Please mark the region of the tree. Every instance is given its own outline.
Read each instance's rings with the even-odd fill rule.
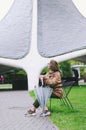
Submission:
[[[62,62],[58,65],[60,65],[60,68],[62,72],[62,77],[67,78],[68,77],[72,77],[71,65],[69,61],[65,61],[63,62]]]

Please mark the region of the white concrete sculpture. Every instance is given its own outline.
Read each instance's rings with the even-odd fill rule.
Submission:
[[[33,7],[33,13],[32,17],[33,15],[32,30],[31,41],[30,50],[28,54],[24,57],[19,59],[14,59],[4,58],[0,58],[0,64],[16,67],[18,67],[24,69],[26,71],[28,79],[28,90],[31,90],[35,87],[33,86],[38,84],[38,79],[40,72],[42,69],[43,68],[44,68],[51,59],[53,59],[59,62],[74,58],[80,56],[85,55],[86,53],[86,49],[79,50],[72,52],[71,52],[57,56],[51,58],[43,57],[38,53],[37,44],[37,0],[34,0]]]

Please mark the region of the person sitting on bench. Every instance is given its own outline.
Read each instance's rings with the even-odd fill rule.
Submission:
[[[49,86],[52,88],[53,88],[52,95],[51,93],[51,98],[62,98],[63,94],[62,85],[61,76],[61,72],[59,71],[59,67],[58,63],[54,60],[51,60],[49,64],[48,62],[48,66],[49,72],[48,72],[44,75],[40,75],[39,78],[40,80],[42,78],[44,83],[44,87]],[[36,99],[33,104],[33,108],[32,106],[28,111],[29,114],[34,115],[35,115],[36,111],[36,110],[40,105],[37,99]],[[51,114],[49,110],[47,109],[49,108],[45,108],[45,111],[46,115],[50,115]]]

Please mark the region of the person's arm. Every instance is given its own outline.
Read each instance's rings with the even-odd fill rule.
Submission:
[[[39,78],[39,86],[44,86],[44,78],[46,74],[44,75],[40,75]]]
[[[61,83],[61,77],[60,73],[56,72],[56,73],[50,75],[46,75],[44,78],[44,82],[46,85],[55,86],[60,83]]]

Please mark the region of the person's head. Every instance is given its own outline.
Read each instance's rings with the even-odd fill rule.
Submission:
[[[58,71],[59,70],[59,66],[57,62],[55,60],[51,60],[48,64],[48,68],[53,71]]]

